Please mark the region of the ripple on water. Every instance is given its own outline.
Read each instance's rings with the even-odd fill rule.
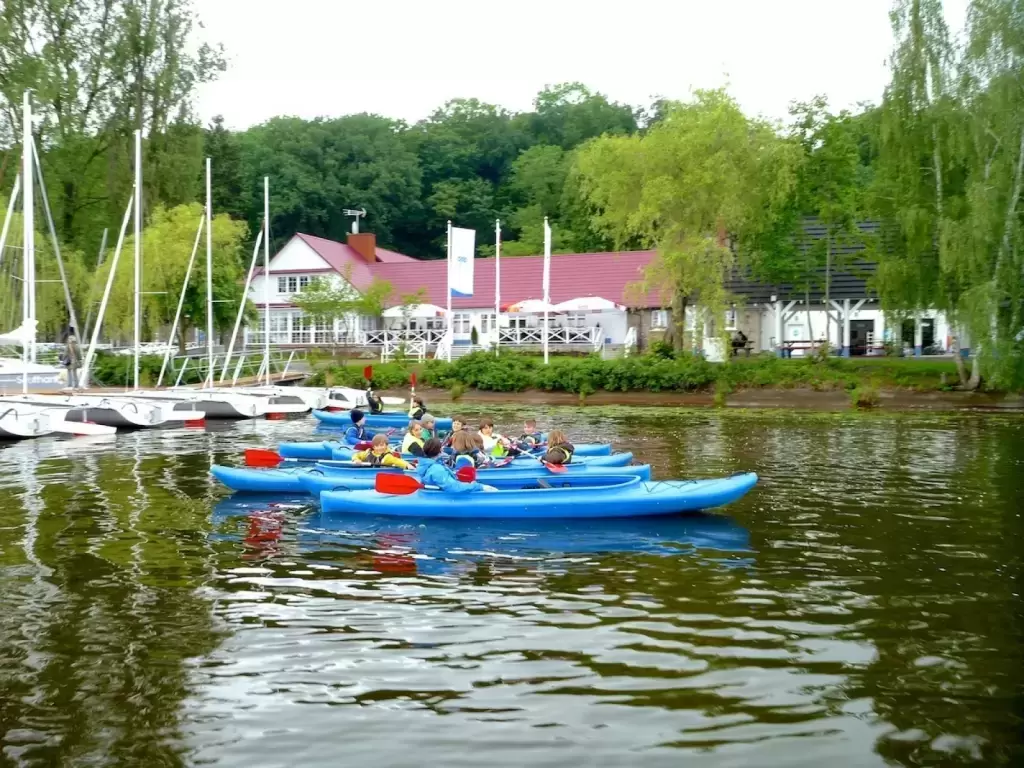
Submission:
[[[148,764],[458,766],[666,765],[751,766],[1012,765],[1019,753],[1021,673],[1019,464],[1024,456],[1021,422],[1012,419],[838,418],[815,415],[660,412],[653,416],[605,417],[595,410],[537,409],[542,423],[565,422],[581,440],[612,439],[654,465],[656,476],[707,476],[754,468],[763,480],[754,493],[723,516],[665,521],[526,524],[329,518],[298,504],[270,506],[261,500],[224,501],[206,471],[212,462],[234,459],[242,447],[308,437],[309,421],[253,422],[206,431],[182,430],[122,435],[112,442],[40,441],[0,450],[0,745],[12,764]],[[523,414],[506,412],[498,418],[514,425]]]

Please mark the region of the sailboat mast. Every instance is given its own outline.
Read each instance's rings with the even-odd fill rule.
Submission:
[[[264,254],[264,295],[265,301],[264,354],[264,366],[266,373],[267,386],[272,384],[270,369],[270,316],[271,280],[270,266],[269,195],[269,177],[264,177],[264,236],[263,240]]]
[[[140,384],[141,322],[141,223],[142,201],[142,137],[141,130],[135,130],[135,183],[134,206],[134,352],[133,366],[134,376],[134,389],[138,391]]]
[[[207,348],[209,384],[213,385],[214,358],[213,349],[213,330],[214,326],[213,305],[212,256],[212,229],[211,225],[212,213],[211,176],[211,158],[206,157],[206,178],[205,182],[206,204],[206,266],[207,300]]]
[[[28,392],[28,362],[35,362],[35,330],[31,323],[35,318],[34,241],[34,194],[31,141],[32,133],[31,92],[27,90],[23,96],[23,130],[22,145],[23,155],[22,182],[24,186],[23,195],[23,312],[24,328],[30,333],[23,343],[23,394]]]

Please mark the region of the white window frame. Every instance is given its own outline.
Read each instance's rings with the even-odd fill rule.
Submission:
[[[582,328],[586,327],[587,317],[585,313],[570,313],[566,315],[566,319],[565,326],[571,328]]]
[[[738,316],[738,310],[734,308],[725,310],[725,330],[729,331],[733,331],[737,330]]]
[[[287,294],[287,276],[277,276],[277,292],[280,294]]]
[[[467,335],[471,334],[472,321],[472,317],[470,313],[454,312],[452,316],[452,326],[454,335]]]
[[[662,309],[651,310],[651,330],[667,330],[669,323],[669,310]]]
[[[309,286],[312,280],[310,276],[306,275],[298,277],[298,292],[304,292]]]

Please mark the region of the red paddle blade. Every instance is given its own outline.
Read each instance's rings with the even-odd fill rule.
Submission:
[[[542,462],[546,468],[550,471],[554,473],[565,473],[568,469],[563,465],[559,465],[546,462]]]
[[[377,492],[395,495],[408,495],[424,488],[423,484],[413,477],[408,475],[387,473],[377,473],[375,480],[375,489]]]
[[[456,473],[457,479],[463,482],[471,483],[476,481],[477,473],[476,468],[471,466],[463,466]]]
[[[417,376],[415,372],[410,373],[410,385],[412,389],[415,389],[417,382]]]
[[[244,456],[246,466],[255,467],[276,467],[282,460],[281,456],[276,452],[268,449],[255,448],[245,449]]]
[[[373,369],[372,366],[366,366],[363,370],[363,375],[365,380],[370,381],[372,378]]]

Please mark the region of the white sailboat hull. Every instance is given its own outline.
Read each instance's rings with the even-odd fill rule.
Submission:
[[[46,436],[53,433],[49,416],[40,409],[11,404],[0,407],[0,439],[11,440],[16,440]]]
[[[0,399],[3,403],[17,402],[39,407],[61,409],[66,411],[63,422],[91,423],[124,429],[149,428],[160,426],[167,421],[161,408],[154,404],[124,400],[102,396],[23,395]]]
[[[265,398],[214,392],[169,390],[154,392],[139,391],[130,392],[131,397],[151,401],[168,403],[176,411],[182,412],[203,411],[206,419],[250,419],[265,415],[268,411],[269,401]]]
[[[237,393],[268,397],[275,404],[292,404],[301,403],[305,405],[307,410],[321,410],[329,404],[327,391],[321,388],[293,386],[272,386],[242,387],[234,387],[229,391]]]

